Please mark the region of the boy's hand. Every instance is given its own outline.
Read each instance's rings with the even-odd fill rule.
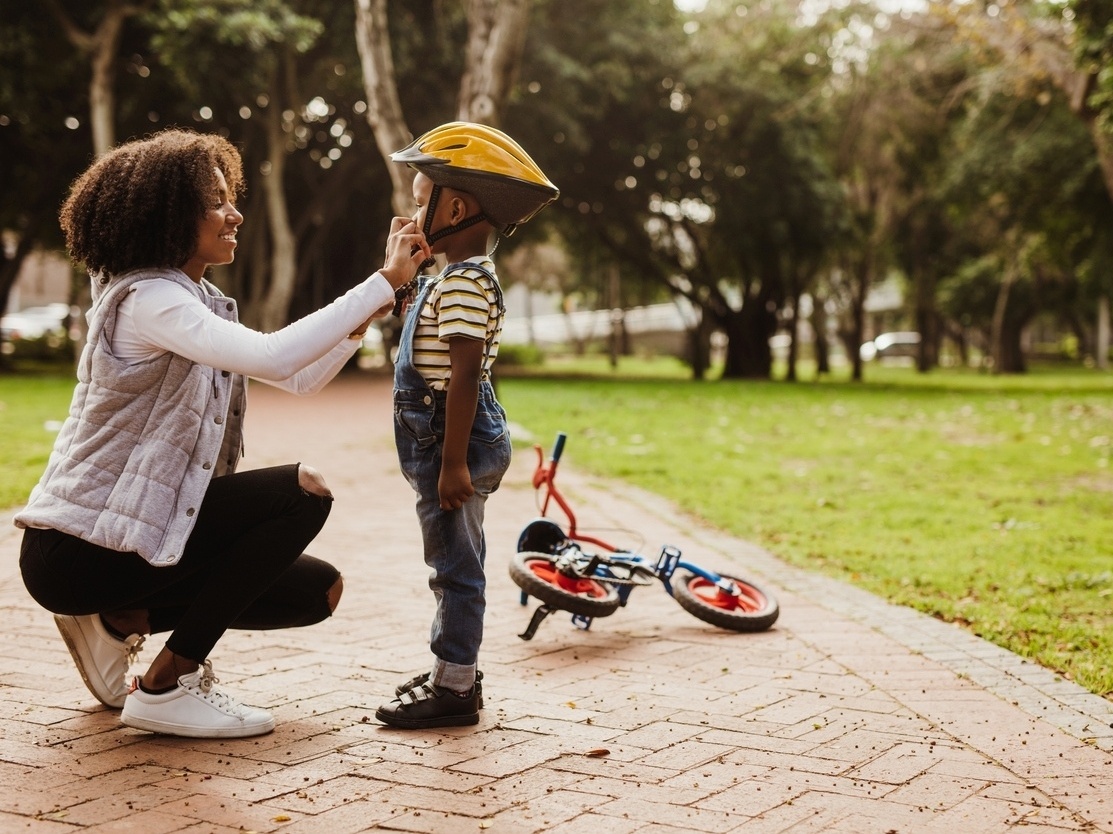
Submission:
[[[466,465],[447,467],[442,465],[441,471],[438,483],[438,491],[441,509],[448,511],[458,509],[473,495],[475,491],[470,478],[470,473]]]
[[[380,272],[386,278],[393,288],[397,289],[413,279],[422,263],[433,256],[424,235],[410,218],[396,217],[392,221],[387,243],[384,265]]]

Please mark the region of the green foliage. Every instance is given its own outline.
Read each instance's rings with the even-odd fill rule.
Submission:
[[[283,49],[298,54],[306,53],[320,37],[324,28],[320,20],[296,13],[291,4],[280,0],[162,0],[145,17],[145,23],[152,29],[151,50],[161,63],[173,71],[181,84],[194,95],[211,94],[213,86],[240,88],[248,78],[265,89]]]
[[[1002,275],[1010,268],[1017,281],[1009,296],[1006,319],[1022,324],[1041,311],[1066,317],[1078,315],[1082,281],[1094,274],[1090,263],[1108,263],[1111,256],[1109,227],[1113,220],[1110,202],[1086,127],[1070,113],[1064,98],[1047,91],[1043,103],[998,93],[971,106],[969,115],[953,132],[952,157],[945,168],[940,190],[955,220],[953,236],[967,252],[967,259],[940,283],[940,308],[955,321],[989,331]]]
[[[61,236],[55,218],[65,190],[76,170],[89,161],[92,146],[86,130],[66,120],[75,115],[75,101],[85,90],[76,81],[83,67],[79,56],[56,34],[56,27],[38,4],[11,4],[0,17],[0,160],[0,229],[30,234],[47,245],[61,245]]]
[[[831,70],[822,60],[810,65],[806,59],[827,29],[797,26],[793,11],[775,4],[712,3],[705,12],[686,21],[670,2],[609,2],[579,0],[538,4],[525,54],[522,87],[531,94],[515,100],[506,118],[560,185],[566,214],[551,213],[582,264],[589,297],[604,296],[602,279],[614,265],[627,287],[650,283],[685,295],[729,336],[728,373],[769,373],[767,339],[776,327],[775,311],[790,291],[785,283],[814,269],[838,224],[841,193],[827,166],[816,129],[801,101],[807,100],[811,83]],[[581,21],[591,19],[598,37],[585,38]]]
[[[540,349],[534,346],[526,345],[508,345],[500,346],[498,354],[498,363],[500,368],[511,366],[516,367],[537,367],[542,365],[544,361],[544,355]]]
[[[1094,74],[1096,83],[1089,97],[1088,105],[1098,114],[1107,130],[1113,130],[1113,7],[1105,0],[1070,0],[1068,4],[1077,34],[1075,51],[1080,69]]]
[[[562,188],[562,200],[504,244],[506,254],[522,243],[562,239],[585,303],[612,303],[617,270],[620,300],[629,304],[684,293],[728,339],[727,375],[769,375],[768,334],[791,321],[794,297],[808,291],[836,310],[844,338],[854,340],[852,311],[869,284],[897,267],[907,275],[916,326],[943,329],[935,299],[940,280],[970,274],[962,265],[1027,249],[1044,288],[1030,297],[1085,327],[1113,278],[1113,219],[1086,127],[1091,116],[1108,111],[1113,82],[1110,11],[1104,0],[1010,4],[998,11],[961,3],[965,16],[984,26],[1025,13],[1050,37],[1075,25],[1079,69],[1096,73],[1088,111],[1076,114],[1046,80],[960,36],[935,13],[951,4],[932,3],[923,18],[879,14],[868,2],[789,4],[749,0],[711,0],[699,13],[682,13],[671,0],[538,0],[530,5],[528,39],[503,123]],[[173,124],[221,132],[243,150],[249,181],[238,262],[218,276],[223,288],[242,298],[246,318],[267,287],[271,237],[262,183],[284,147],[283,185],[298,252],[298,286],[291,317],[317,308],[376,267],[391,210],[385,164],[367,126],[351,0],[149,0],[147,14],[128,19],[115,67],[117,138],[125,139]],[[43,3],[23,3],[0,17],[0,157],[15,162],[0,167],[0,226],[57,246],[56,214],[68,184],[89,161],[89,62],[68,40]],[[467,7],[430,0],[388,0],[389,26],[400,100],[411,127],[417,132],[453,117],[467,42]],[[106,4],[58,0],[81,29],[91,32],[104,16]]]
[[[927,379],[899,369],[878,369],[868,384],[695,383],[607,379],[504,380],[499,393],[510,414],[546,446],[557,430],[568,432],[567,465],[626,480],[676,501],[680,507],[742,538],[757,541],[787,561],[848,580],[891,600],[965,626],[984,637],[1060,672],[1096,693],[1113,694],[1113,578],[1108,561],[1113,532],[1113,396],[1113,379],[1107,375],[1038,373],[1023,379],[937,372]],[[591,527],[591,513],[580,507],[580,524]]]
[[[194,0],[190,3],[179,0],[162,0],[150,14],[149,22],[163,32],[151,41],[155,49],[181,43],[184,35],[234,47],[245,47],[257,52],[285,43],[296,51],[304,54],[324,31],[321,21],[298,14],[288,4],[279,0]]]

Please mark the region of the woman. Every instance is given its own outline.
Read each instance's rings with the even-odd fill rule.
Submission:
[[[371,319],[390,311],[396,289],[410,280],[430,252],[421,232],[405,217],[392,220],[384,267],[336,301],[275,333],[261,334],[238,324],[236,305],[203,277],[209,265],[232,263],[241,216],[234,203],[244,188],[240,156],[231,144],[217,136],[170,130],[110,150],[74,182],[60,217],[72,259],[85,265],[94,279],[88,341],[80,359],[74,398],[44,474],[15,522],[25,530],[20,563],[26,588],[54,617],[87,686],[103,704],[123,708],[122,723],[145,730],[194,737],[245,737],[272,731],[275,722],[267,711],[242,705],[217,686],[208,655],[227,628],[281,628],[312,624],[329,617],[339,601],[343,582],[333,566],[302,553],[328,517],[333,497],[320,473],[302,463],[235,473],[241,452],[246,375],[304,395],[324,386],[355,352]],[[164,648],[129,689],[124,679],[146,634],[170,632]]]

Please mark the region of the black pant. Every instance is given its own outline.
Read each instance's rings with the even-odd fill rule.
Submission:
[[[152,633],[173,631],[165,645],[176,654],[201,663],[228,628],[270,629],[310,625],[330,616],[327,593],[340,575],[332,565],[302,553],[322,528],[332,506],[332,498],[308,494],[298,485],[298,464],[237,473],[212,479],[181,560],[173,566],[155,567],[137,554],[110,550],[54,530],[26,529],[19,562],[26,587],[37,603],[56,614],[79,615],[147,609]]]

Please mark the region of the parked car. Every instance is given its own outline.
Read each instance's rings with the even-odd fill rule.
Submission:
[[[71,322],[71,310],[69,305],[61,302],[32,307],[0,317],[0,347],[7,355],[17,351],[21,343],[39,347],[52,351],[62,347],[66,342]],[[37,354],[42,350],[32,349]]]
[[[860,356],[863,361],[867,361],[891,359],[912,359],[917,356],[921,337],[918,332],[909,331],[905,332],[893,332],[881,334],[874,339],[861,345],[860,350]]]

